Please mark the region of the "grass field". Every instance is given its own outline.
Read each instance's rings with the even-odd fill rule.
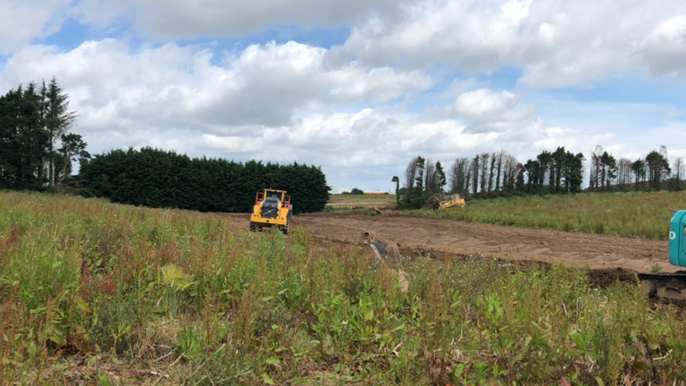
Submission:
[[[505,225],[512,225],[536,228],[545,228],[558,230],[645,238],[650,239],[667,239],[670,219],[673,211],[679,209],[686,209],[686,192],[633,192],[622,193],[534,196],[469,201],[465,208],[451,208],[439,211],[427,210],[412,211],[412,213],[444,218]]]
[[[635,285],[624,283],[601,289],[588,287],[585,272],[560,267],[519,269],[488,257],[436,260],[421,257],[403,261],[410,284],[407,294],[402,293],[395,272],[369,258],[369,252],[356,245],[316,245],[304,228],[295,227],[287,238],[279,232],[256,234],[237,229],[228,217],[177,210],[156,210],[111,204],[101,200],[34,194],[0,192],[0,384],[104,384],[280,385],[397,384],[405,385],[452,384],[560,384],[563,378],[575,385],[616,384],[672,384],[686,380],[686,324],[678,308],[658,305],[652,309]]]
[[[380,207],[378,208],[387,207],[394,207],[396,203],[396,196],[393,194],[382,194],[378,195],[368,194],[364,195],[342,194],[338,194],[334,195],[331,195],[327,204],[327,208],[331,209],[333,208],[340,209],[363,208]]]

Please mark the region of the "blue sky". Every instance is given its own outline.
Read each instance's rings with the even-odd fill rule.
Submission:
[[[149,0],[0,0],[0,93],[22,84],[55,77],[70,96],[71,107],[80,115],[72,131],[83,135],[92,154],[116,148],[153,146],[198,156],[221,157],[237,160],[260,159],[273,162],[303,162],[322,166],[330,185],[390,190],[392,175],[402,176],[407,162],[418,154],[441,162],[447,169],[456,158],[503,150],[523,162],[543,150],[553,151],[558,146],[589,155],[598,144],[618,157],[634,159],[666,144],[672,161],[686,154],[686,3],[676,0],[606,2],[549,0],[445,1],[352,0],[323,2],[316,0],[213,1]]]

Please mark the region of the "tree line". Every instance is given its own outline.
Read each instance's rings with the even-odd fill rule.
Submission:
[[[30,82],[26,87],[20,86],[0,96],[0,189],[39,190],[53,190],[55,185],[71,175],[73,162],[90,156],[80,134],[68,133],[77,114],[69,110],[68,97],[54,78],[46,85],[45,81],[38,85]]]
[[[81,194],[109,198],[115,202],[154,207],[171,207],[204,211],[245,212],[251,211],[256,191],[266,188],[285,189],[291,195],[296,213],[322,210],[327,202],[329,191],[324,174],[319,167],[300,164],[282,165],[252,161],[241,163],[219,159],[193,158],[173,152],[147,148],[139,150],[114,150],[91,158],[81,135],[69,132],[77,117],[77,113],[70,110],[68,97],[54,77],[49,83],[21,85],[0,96],[0,189],[52,191],[68,182],[79,185]],[[72,164],[80,162],[79,176],[72,176]]]
[[[482,198],[530,194],[549,194],[580,193],[584,191],[649,190],[669,189],[680,191],[683,187],[682,178],[684,170],[684,161],[681,157],[675,158],[673,175],[664,146],[660,151],[655,150],[633,161],[623,158],[618,161],[610,154],[598,146],[591,157],[588,185],[584,190],[584,162],[587,158],[581,153],[572,153],[561,146],[552,152],[545,150],[532,159],[520,163],[517,158],[503,151],[495,153],[480,153],[471,158],[462,157],[455,159],[446,175],[440,162],[418,156],[410,160],[405,171],[404,187],[400,189],[400,179],[395,175],[391,181],[395,182],[399,208],[436,207],[444,193],[459,194],[463,197]],[[443,188],[449,183],[448,189]]]
[[[617,159],[599,146],[597,146],[591,158],[589,185],[589,190],[627,190],[631,189],[652,190],[668,189],[673,190],[679,190],[683,188],[682,179],[684,171],[684,160],[681,156],[674,159],[673,166],[674,170],[673,174],[665,146],[661,147],[660,151],[653,150],[644,157],[633,160],[626,158]],[[669,177],[674,177],[665,185],[664,181]]]
[[[173,152],[146,147],[140,150],[113,150],[105,154],[97,155],[81,164],[81,174],[90,193],[98,197],[105,197],[115,202],[152,207],[170,207],[203,211],[232,212],[248,212],[252,210],[256,192],[265,188],[283,189],[290,193],[295,213],[321,211],[328,200],[330,188],[320,167],[296,163],[283,165],[253,161],[243,163],[217,158],[193,158]]]

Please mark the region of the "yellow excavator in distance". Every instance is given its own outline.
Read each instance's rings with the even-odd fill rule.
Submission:
[[[283,233],[288,234],[293,210],[293,206],[291,203],[291,197],[283,190],[272,189],[270,188],[256,193],[255,203],[253,209],[250,219],[250,230],[255,231],[267,227],[278,227]]]
[[[439,208],[437,209],[443,209],[456,206],[462,207],[466,206],[465,198],[461,198],[459,194],[454,194],[450,196],[450,199],[441,201],[439,203]]]

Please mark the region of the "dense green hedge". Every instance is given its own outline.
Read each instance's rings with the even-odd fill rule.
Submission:
[[[144,148],[139,151],[133,149],[112,151],[95,157],[91,160],[82,164],[80,173],[92,195],[109,198],[115,202],[154,207],[170,207],[203,211],[240,212],[251,212],[256,191],[266,188],[284,189],[291,195],[295,213],[318,211],[323,209],[328,199],[328,187],[323,173],[319,167],[297,164],[283,165],[253,161],[243,163],[219,159],[195,158],[153,148]]]

